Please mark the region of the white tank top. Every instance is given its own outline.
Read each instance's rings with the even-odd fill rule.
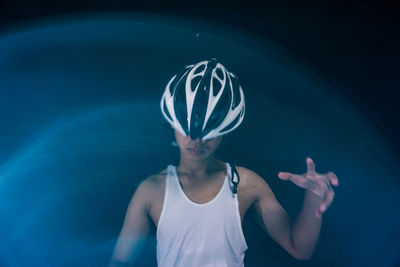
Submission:
[[[166,180],[166,186],[163,206],[157,228],[157,261],[159,267],[186,267],[191,266],[195,267],[199,266],[204,267],[229,267],[244,266],[244,258],[247,246],[242,229],[237,194],[233,195],[230,187],[231,183],[230,179],[231,169],[228,163],[226,163],[227,173],[222,187],[214,199],[209,202],[203,204],[195,203],[188,198],[181,187],[175,166],[169,165]]]

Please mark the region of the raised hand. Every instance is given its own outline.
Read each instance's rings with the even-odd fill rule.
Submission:
[[[307,190],[311,191],[320,197],[319,207],[316,211],[316,216],[319,217],[324,212],[325,212],[332,202],[335,194],[332,186],[337,187],[339,184],[337,176],[333,172],[329,172],[325,174],[320,174],[315,171],[315,164],[311,158],[307,157],[306,160],[307,168],[307,172],[303,174],[294,174],[287,172],[279,172],[278,177],[283,180],[290,180],[295,184]]]

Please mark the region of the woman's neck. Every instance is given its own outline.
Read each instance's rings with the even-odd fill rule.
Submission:
[[[181,157],[180,162],[178,166],[178,171],[182,174],[186,175],[191,178],[207,177],[209,174],[218,170],[221,169],[221,163],[223,162],[213,157],[200,161],[198,161],[188,160]]]

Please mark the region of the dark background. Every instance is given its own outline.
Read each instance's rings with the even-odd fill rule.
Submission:
[[[184,18],[240,32],[253,38],[271,44],[294,61],[309,68],[323,78],[339,92],[346,96],[381,132],[400,155],[400,128],[397,118],[400,110],[397,104],[399,95],[398,91],[400,80],[398,73],[399,46],[398,11],[390,2],[323,2],[311,1],[299,3],[292,1],[272,1],[261,4],[246,2],[219,2],[215,4],[210,1],[194,2],[172,2],[96,1],[77,2],[69,1],[48,2],[18,1],[2,1],[0,7],[1,13],[0,33],[10,33],[17,29],[26,28],[44,19],[50,19],[61,15],[98,14],[107,14],[114,12],[125,12],[152,13]],[[350,206],[342,213],[350,212],[354,216],[335,217],[337,222],[344,225],[355,225],[354,218],[358,218],[357,222],[365,218],[355,213],[367,214],[364,224],[351,229],[358,233],[353,236],[362,236],[364,225],[370,226],[371,217],[381,219],[376,214],[377,210],[390,215],[378,200],[371,210],[366,207],[361,192],[354,200],[351,190],[363,188],[361,179],[355,179],[348,182],[347,186],[342,186],[342,197],[338,197],[335,202],[338,207]],[[249,244],[264,244],[259,247],[270,247],[270,253],[279,257],[287,255],[249,226],[246,231],[255,231],[249,239]],[[374,234],[379,235],[387,229],[393,230],[390,223],[378,225]],[[254,249],[245,254],[254,262],[263,256]],[[292,259],[287,259],[291,266],[299,266],[300,263]],[[365,185],[364,193],[373,200],[373,196],[368,189]],[[362,248],[374,246],[360,241],[358,245]],[[332,244],[333,248],[346,245],[347,240],[341,244]],[[332,240],[329,235],[334,233],[325,233],[325,240]],[[395,233],[392,237],[394,245],[397,241]],[[389,179],[382,179],[381,183],[388,183]],[[397,207],[392,207],[393,216]],[[371,176],[380,177],[372,172]],[[330,257],[319,254],[325,259]],[[366,248],[365,253],[372,252]],[[386,190],[379,193],[384,195]],[[154,255],[150,255],[154,262]]]
[[[209,23],[239,31],[256,39],[272,42],[282,49],[284,53],[296,59],[324,77],[339,91],[347,97],[373,122],[399,154],[400,148],[400,129],[398,117],[400,113],[398,89],[400,85],[399,65],[400,53],[398,8],[395,7],[394,1],[362,1],[358,2],[340,1],[263,1],[265,3],[240,1],[163,1],[36,1],[14,1],[9,0],[0,2],[0,33],[7,33],[21,25],[26,25],[44,19],[59,15],[119,12],[139,12],[160,14],[192,19],[196,21]]]

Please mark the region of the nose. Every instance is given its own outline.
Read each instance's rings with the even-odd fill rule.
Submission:
[[[204,143],[200,138],[200,137],[195,138],[197,139],[191,139],[193,138],[189,136],[190,141],[196,143],[196,144],[200,144]]]

